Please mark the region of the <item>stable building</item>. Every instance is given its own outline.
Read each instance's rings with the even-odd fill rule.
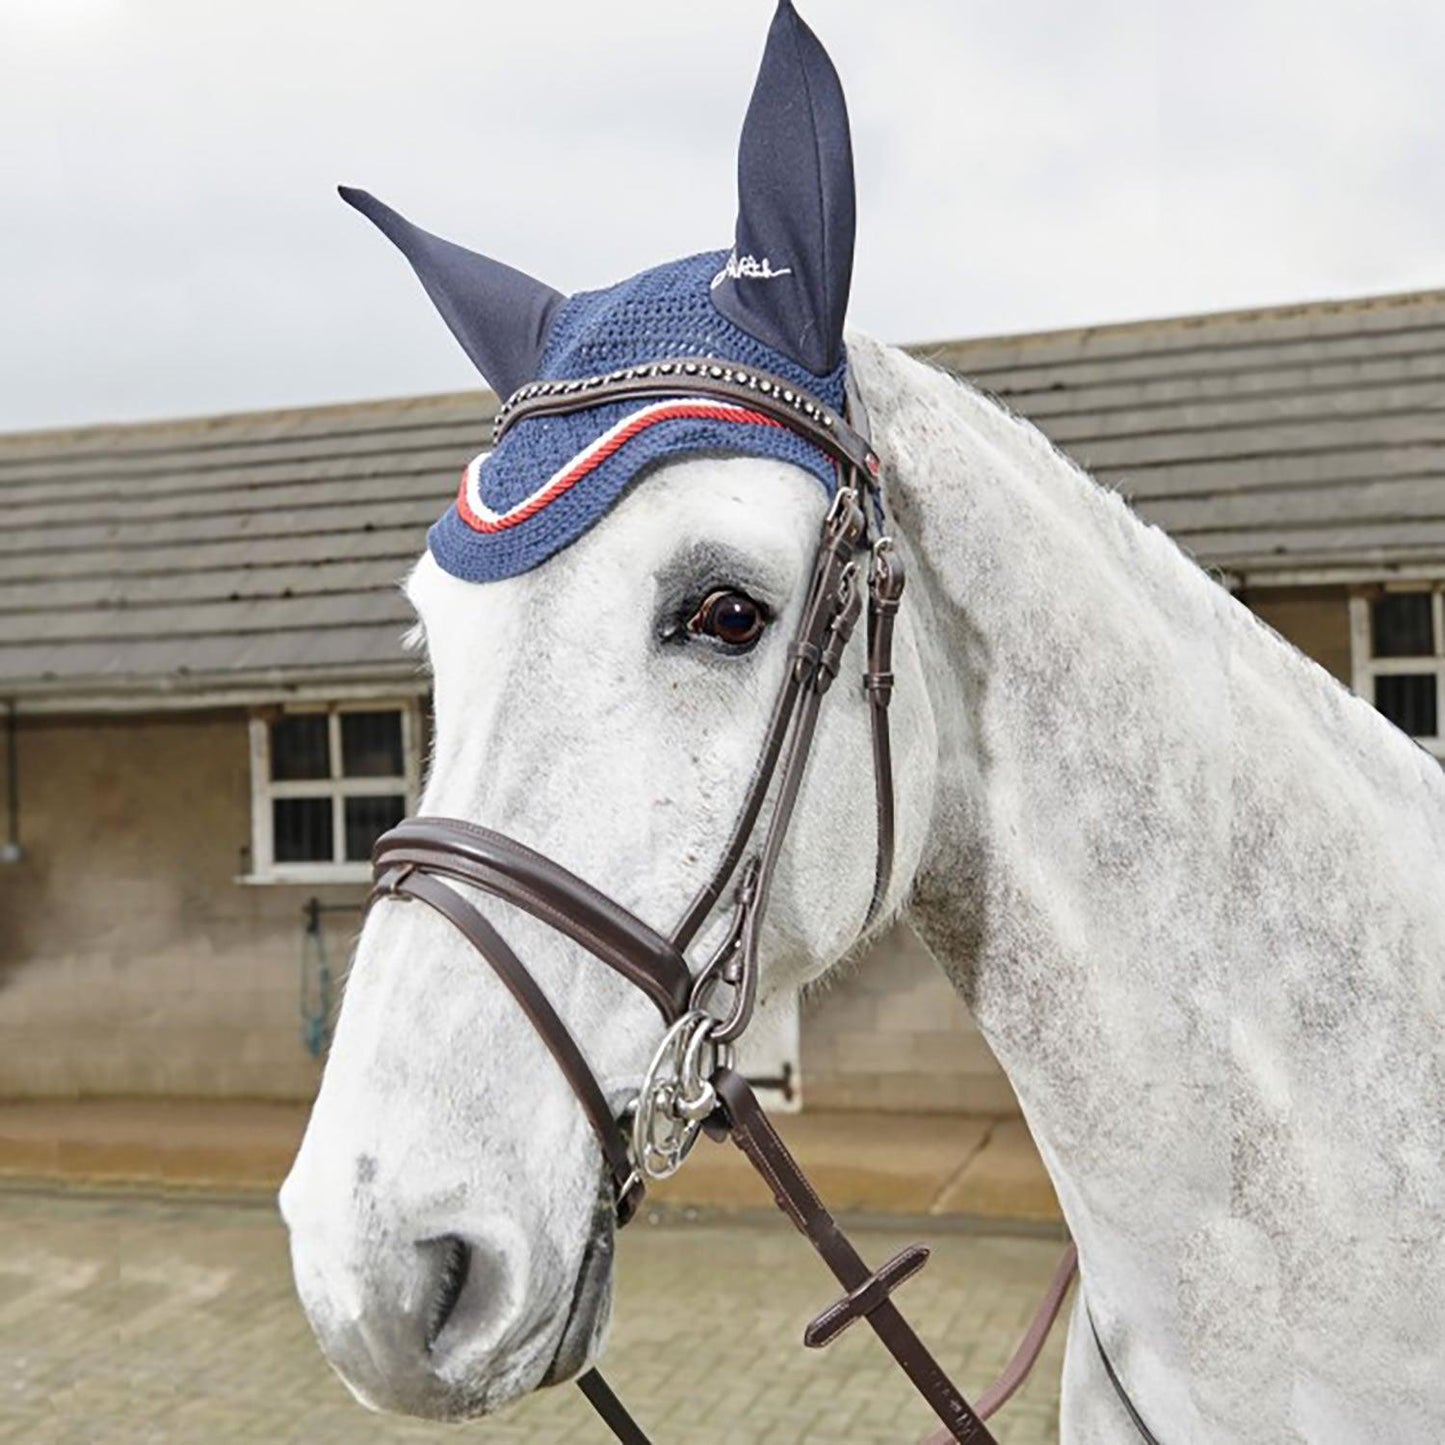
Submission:
[[[147,1094],[306,1098],[315,1090],[330,1011],[360,915],[372,838],[416,805],[426,747],[428,677],[402,639],[411,617],[397,587],[466,461],[488,435],[496,398],[473,394],[0,437],[0,717],[6,826],[0,841],[0,1096]],[[1445,291],[917,347],[917,352],[998,396],[1161,527],[1259,615],[1441,758],[1445,749]],[[956,999],[913,938],[900,930],[845,977],[803,1003],[797,1039],[776,1063],[810,1106],[1009,1111],[1009,1087]]]

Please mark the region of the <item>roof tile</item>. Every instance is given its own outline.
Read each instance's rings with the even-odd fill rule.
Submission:
[[[357,675],[416,676],[417,659],[401,647],[407,608],[396,589],[469,456],[487,440],[496,398],[481,392],[330,407],[0,436],[0,691],[12,696],[117,690],[179,693],[260,678],[282,685]],[[912,347],[998,396],[1179,540],[1202,564],[1244,574],[1352,565],[1385,575],[1403,564],[1445,564],[1445,291]]]

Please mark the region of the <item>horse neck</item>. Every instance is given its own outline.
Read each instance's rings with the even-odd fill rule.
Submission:
[[[1445,934],[1431,862],[1445,845],[1445,789],[1437,766],[1255,619],[1180,553],[1001,408],[893,351],[857,346],[858,366],[930,616],[924,645],[942,742],[937,806],[910,916],[964,996],[1016,1090],[1108,1317],[1151,1331],[1163,1356],[1179,1338],[1182,1259],[1208,1235],[1208,1219],[1245,1213],[1263,1237],[1335,1224],[1347,1235],[1370,1200],[1321,1198],[1299,1130],[1322,1130],[1355,1160],[1383,1148],[1361,1081],[1378,1088],[1382,1039],[1398,1029],[1401,988],[1441,989],[1436,950]],[[1253,1142],[1284,1137],[1277,1179],[1246,1153]],[[1363,919],[1399,918],[1385,940],[1368,937]]]

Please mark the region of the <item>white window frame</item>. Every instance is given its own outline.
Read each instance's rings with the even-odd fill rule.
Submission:
[[[256,884],[314,884],[364,882],[370,879],[370,865],[367,861],[345,860],[345,801],[347,797],[404,793],[408,815],[416,811],[420,788],[420,711],[416,699],[390,697],[331,703],[297,703],[253,712],[249,722],[252,799],[252,868],[241,881]],[[404,772],[398,776],[343,777],[341,773],[341,716],[347,712],[400,712]],[[274,858],[273,800],[296,797],[328,797],[332,802],[334,862],[277,863]],[[319,714],[328,716],[329,778],[278,781],[271,778],[270,724],[278,715]]]
[[[1437,730],[1445,725],[1445,588],[1439,584],[1399,583],[1354,592],[1350,599],[1352,682],[1355,693],[1373,704],[1375,696],[1375,680],[1378,676],[1434,673],[1436,685]],[[1428,592],[1432,598],[1434,653],[1429,656],[1376,658],[1372,653],[1371,602],[1384,593]],[[1414,738],[1420,746],[1445,762],[1445,736],[1437,732],[1437,736]]]

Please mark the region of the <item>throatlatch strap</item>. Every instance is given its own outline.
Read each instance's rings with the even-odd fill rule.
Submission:
[[[1146,1445],[1161,1445],[1145,1423],[1124,1387],[1105,1349],[1092,1313],[1085,1307],[1094,1341],[1108,1378],[1128,1416]]]

